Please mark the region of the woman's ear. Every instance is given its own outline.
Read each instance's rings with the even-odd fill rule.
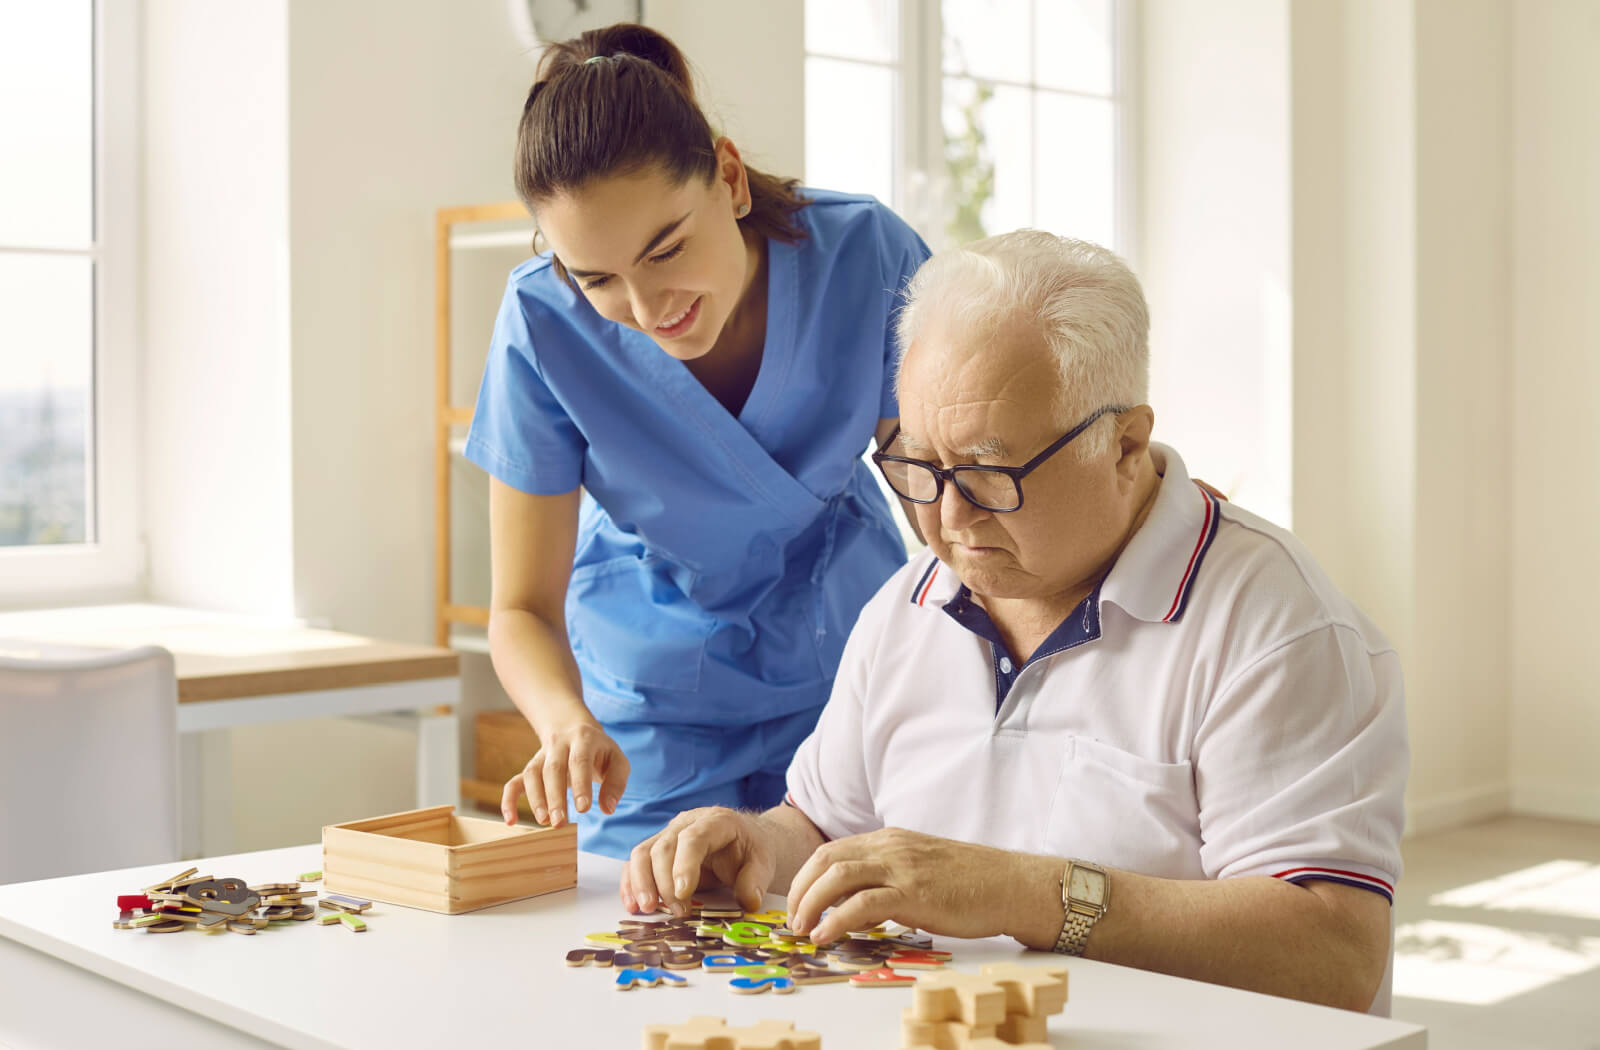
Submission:
[[[740,208],[748,209],[752,204],[747,172],[738,149],[726,136],[717,139],[714,147],[716,156],[716,177],[729,191],[732,205],[736,215],[740,213]]]

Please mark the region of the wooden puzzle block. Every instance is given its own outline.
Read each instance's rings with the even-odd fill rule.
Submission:
[[[148,914],[146,915],[134,918],[130,922],[130,928],[141,928],[150,926],[165,921],[165,917],[159,914]]]
[[[1007,962],[988,964],[981,967],[981,975],[1006,991],[1006,1013],[1022,1013],[1032,1016],[1047,1016],[1061,1012],[1068,998],[1068,975],[1065,965],[1053,964],[1030,966]]]
[[[912,969],[935,970],[944,967],[951,957],[950,953],[915,950],[904,950],[889,956],[885,964],[896,969]]]
[[[211,912],[205,912],[199,917],[198,927],[204,931],[209,932],[225,928],[227,921],[237,917],[227,913]]]
[[[325,926],[333,925],[339,923],[340,917],[343,913],[336,910],[332,910],[323,913],[318,916],[318,921],[320,925]]]
[[[119,910],[148,909],[152,908],[152,902],[147,895],[138,894],[134,895],[119,895],[117,901]]]
[[[601,968],[608,968],[612,966],[615,952],[610,949],[582,948],[569,951],[565,957],[566,965],[573,967],[583,967],[591,965]]]
[[[788,916],[787,911],[767,910],[766,911],[746,912],[742,913],[744,921],[759,923],[769,926],[778,926],[785,922]]]
[[[763,945],[770,941],[771,927],[757,923],[740,921],[730,924],[723,937],[726,944],[737,947],[750,947]]]
[[[642,984],[649,988],[663,984],[669,987],[685,987],[689,981],[682,974],[673,972],[657,967],[635,967],[619,969],[614,986],[619,990],[631,990],[635,985]]]
[[[317,913],[317,909],[310,905],[303,904],[293,907],[291,918],[296,921],[306,921],[312,919]]]
[[[622,937],[612,932],[598,932],[585,935],[583,939],[587,945],[599,948],[626,949],[630,943]]]
[[[146,933],[168,933],[177,932],[185,929],[187,924],[181,921],[169,919],[163,919],[152,924],[142,927]]]
[[[736,1050],[737,1036],[726,1025],[724,1018],[701,1015],[680,1024],[651,1024],[644,1029],[643,1040],[644,1050]]]
[[[745,966],[756,965],[757,961],[741,954],[720,953],[716,954],[707,954],[701,959],[701,964],[704,969],[713,971],[722,970],[732,970]]]
[[[315,882],[320,881],[322,877],[322,873],[320,870],[299,874],[298,879],[299,883]]]
[[[366,932],[367,928],[366,922],[354,914],[346,912],[340,914],[339,921],[352,931],[357,933]]]
[[[920,1020],[937,1021],[958,1020],[973,1026],[997,1025],[1006,1018],[1006,991],[987,977],[946,971],[923,974],[916,979],[914,1006],[916,1015]]]
[[[239,920],[231,920],[226,924],[229,931],[245,935],[254,935],[257,931],[257,927],[254,922]]]
[[[968,1044],[966,1050],[1052,1050],[1050,1043],[1034,1043],[1016,1044],[1008,1043],[997,1037],[971,1040]]]
[[[1048,1015],[1042,1014],[1035,1016],[1019,1013],[1011,1013],[996,1029],[995,1035],[1004,1042],[1014,1044],[1040,1043],[1048,1041]]]
[[[339,894],[325,893],[320,899],[324,906],[330,905],[342,908],[348,911],[359,913],[369,910],[372,906],[372,901]]]
[[[613,958],[613,966],[619,969],[636,968],[652,968],[662,966],[662,952],[648,952],[617,951]]]
[[[755,1024],[735,1030],[738,1050],[821,1050],[821,1036],[816,1032],[794,1030],[793,1022],[774,1019],[765,1019]]]
[[[971,1026],[959,1021],[928,1021],[917,1018],[913,1007],[906,1007],[902,1014],[901,1025],[901,1043],[903,1047],[928,1047],[937,1050],[966,1050],[975,1039],[993,1038],[997,1035],[996,1025]]]
[[[834,967],[857,972],[865,972],[884,968],[884,957],[873,955],[849,954],[834,954],[829,956],[830,961]]]
[[[807,963],[790,963],[786,967],[789,971],[789,976],[799,985],[848,982],[852,972],[813,965]]]
[[[208,910],[237,915],[250,911],[259,904],[259,895],[245,884],[243,880],[235,878],[192,880],[186,883],[182,897],[184,901]]]
[[[913,986],[918,982],[918,978],[911,975],[899,974],[885,967],[877,969],[852,973],[848,980],[853,987],[862,988],[906,987]]]
[[[697,949],[691,948],[670,950],[662,953],[660,957],[660,965],[669,969],[700,969],[705,953]]]
[[[135,917],[132,911],[124,911],[119,914],[118,918],[113,921],[113,928],[118,929],[130,929],[134,928]]]
[[[247,887],[259,896],[273,893],[290,892],[296,892],[300,889],[298,882],[291,883],[281,882],[263,884]]]

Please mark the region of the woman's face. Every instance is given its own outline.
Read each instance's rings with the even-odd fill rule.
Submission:
[[[676,184],[658,169],[595,180],[581,188],[540,202],[536,210],[539,228],[590,304],[604,317],[647,334],[670,355],[683,361],[701,357],[712,348],[743,295],[751,261],[735,212],[750,200],[743,168],[730,142],[718,142],[718,171],[707,183],[694,178]]]

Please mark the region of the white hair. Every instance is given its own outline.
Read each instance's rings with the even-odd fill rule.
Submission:
[[[1017,319],[1034,322],[1055,357],[1062,384],[1058,410],[1064,430],[1106,405],[1124,410],[1146,402],[1148,386],[1148,311],[1138,280],[1119,257],[1099,245],[1026,228],[935,254],[921,267],[907,287],[895,329],[900,362],[919,332],[936,319],[966,330],[992,328]],[[1094,458],[1108,451],[1113,427],[1103,419],[1073,443],[1083,458]]]

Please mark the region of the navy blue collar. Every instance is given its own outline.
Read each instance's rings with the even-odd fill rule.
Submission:
[[[966,629],[990,642],[993,668],[996,686],[996,712],[1002,706],[1011,687],[1024,668],[1049,657],[1101,638],[1100,601],[1100,584],[1073,609],[1025,662],[1019,662],[1008,650],[992,618],[973,598],[970,589],[963,584],[943,606],[944,612]]]

